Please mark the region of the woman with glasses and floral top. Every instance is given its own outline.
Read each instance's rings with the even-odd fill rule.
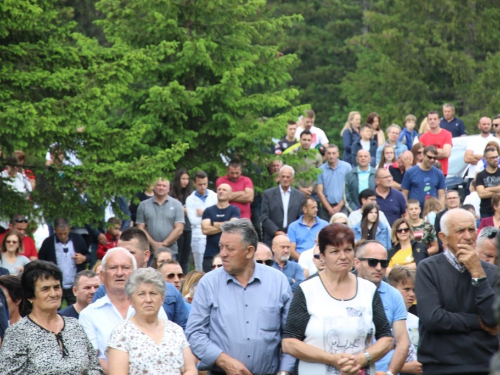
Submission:
[[[25,265],[31,261],[26,256],[19,254],[23,252],[23,235],[16,231],[10,230],[5,236],[2,241],[1,248],[1,266],[9,271],[10,274],[15,275],[19,275],[23,272]]]
[[[61,317],[57,312],[62,300],[62,272],[57,266],[50,262],[35,260],[26,265],[21,281],[24,303],[28,304],[31,313],[7,329],[0,352],[0,374],[40,374],[63,375],[93,375],[104,374],[101,368],[94,349],[82,327],[75,318]]]
[[[429,256],[425,245],[421,241],[416,241],[414,235],[412,227],[406,219],[400,218],[395,221],[392,228],[392,234],[391,238],[395,246],[388,250],[388,254],[389,266],[386,270],[387,276],[395,265],[406,266],[415,270],[419,262]]]

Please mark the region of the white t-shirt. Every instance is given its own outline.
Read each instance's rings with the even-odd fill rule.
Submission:
[[[474,154],[479,155],[483,155],[485,147],[488,142],[493,141],[497,142],[500,147],[500,140],[491,134],[485,138],[480,135],[476,136],[469,140],[467,144],[466,151],[472,150]],[[476,173],[480,171],[477,167],[484,169],[484,165],[482,161],[479,161],[476,166],[471,164],[468,173],[467,178],[475,178]]]
[[[409,354],[407,358],[407,362],[418,360],[416,355],[418,347],[419,339],[419,333],[418,328],[419,322],[419,318],[413,314],[408,312],[406,321],[407,329],[409,334],[410,342],[410,349]],[[414,352],[412,353],[412,348],[413,346]],[[411,353],[412,355],[412,359],[410,359]]]
[[[310,147],[313,148],[320,144],[325,144],[329,143],[329,141],[324,131],[319,128],[312,126],[310,130],[312,134],[312,142]],[[299,141],[300,139],[300,135],[304,129],[305,128],[299,127],[298,127],[295,134],[295,138]]]
[[[465,197],[463,204],[470,204],[474,206],[476,213],[476,214],[479,218],[480,214],[480,205],[481,199],[478,194],[477,191],[473,191],[475,192],[471,192],[467,197]]]
[[[360,144],[361,144],[363,150],[370,151],[370,141],[366,141],[360,140]]]
[[[303,269],[307,269],[309,273],[309,277],[310,276],[316,273],[317,273],[317,268],[313,260],[314,251],[314,247],[301,253],[299,257],[298,263]]]

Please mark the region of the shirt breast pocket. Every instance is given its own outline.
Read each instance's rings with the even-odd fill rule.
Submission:
[[[261,329],[265,331],[275,331],[279,330],[281,321],[280,307],[272,306],[274,307],[261,307],[259,315],[260,315],[258,320],[260,323]]]

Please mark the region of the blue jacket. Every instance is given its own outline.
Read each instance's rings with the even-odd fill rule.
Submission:
[[[388,227],[379,220],[375,239],[380,242],[387,250],[391,249],[392,244],[391,243],[391,233]],[[362,235],[361,224],[363,222],[358,222],[352,229],[354,233],[356,242],[362,239]]]
[[[408,150],[411,150],[415,137],[419,136],[418,131],[414,130],[410,132],[408,129],[404,128],[403,129],[398,139],[398,142],[407,146]]]
[[[343,145],[344,149],[343,158],[342,160],[351,164],[352,146],[356,140],[357,141],[360,137],[359,132],[355,131],[352,127],[346,129],[342,134]]]
[[[175,287],[172,283],[166,282],[166,293],[165,298],[163,303],[163,307],[168,319],[182,327],[183,331],[185,329],[188,317],[189,314],[181,294]],[[94,295],[92,302],[96,301],[107,294],[103,283],[99,288]]]

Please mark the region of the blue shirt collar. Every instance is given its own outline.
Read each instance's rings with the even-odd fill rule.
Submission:
[[[208,197],[208,188],[205,195],[202,195],[200,194],[196,191],[194,192],[197,197],[201,198],[202,197],[206,197],[204,198]]]
[[[255,265],[254,272],[247,285],[247,286],[258,280],[260,281],[262,278],[262,268],[260,267],[268,267],[267,265],[263,264],[259,264],[255,262]],[[222,269],[223,270],[218,272],[224,272],[226,275],[226,285],[230,281],[231,281],[241,286],[241,283],[232,275]]]

